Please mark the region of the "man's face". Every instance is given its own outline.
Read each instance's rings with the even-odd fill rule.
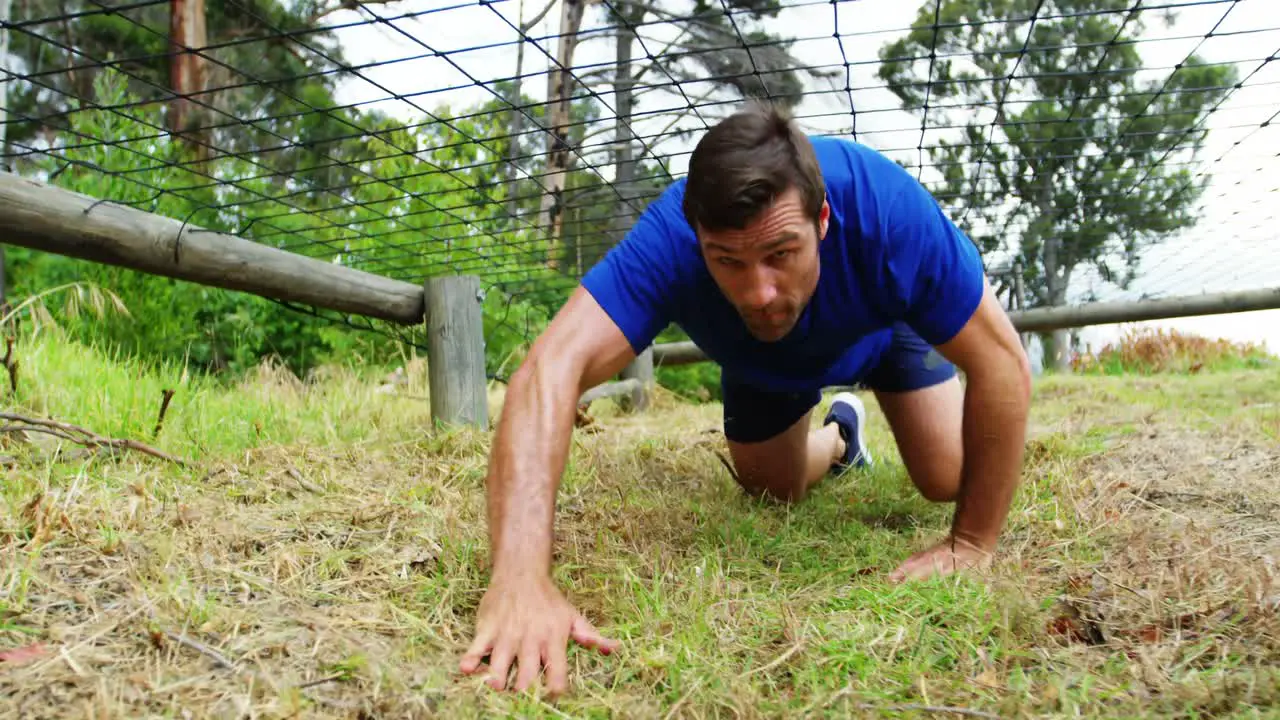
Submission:
[[[699,231],[700,246],[710,272],[721,290],[740,315],[752,335],[762,341],[777,341],[790,332],[815,291],[819,274],[818,244],[828,228],[829,206],[824,202],[817,227],[804,211],[798,191],[793,188],[780,195],[772,206],[768,207],[742,230]]]

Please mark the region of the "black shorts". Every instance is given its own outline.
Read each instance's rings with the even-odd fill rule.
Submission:
[[[724,430],[727,438],[736,442],[750,443],[766,440],[788,428],[821,401],[821,388],[798,392],[772,392],[725,380],[722,375]],[[877,365],[860,381],[851,379],[851,383],[876,391],[901,392],[933,386],[956,376],[956,368],[905,324],[894,325],[891,343]]]

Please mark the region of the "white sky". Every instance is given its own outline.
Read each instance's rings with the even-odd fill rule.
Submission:
[[[1093,290],[1105,301],[1147,294],[1168,296],[1280,285],[1280,250],[1277,246],[1276,207],[1280,199],[1280,135],[1275,124],[1259,127],[1280,109],[1280,62],[1263,62],[1280,50],[1280,3],[1269,0],[1171,0],[1160,5],[1184,4],[1173,27],[1166,27],[1154,13],[1145,13],[1148,29],[1140,49],[1145,67],[1169,70],[1200,43],[1198,54],[1212,62],[1235,62],[1242,77],[1254,73],[1208,121],[1211,131],[1202,158],[1211,162],[1213,181],[1204,197],[1202,221],[1190,231],[1147,254],[1146,274],[1128,293],[1109,288],[1084,273],[1074,288],[1079,294]],[[515,25],[541,10],[546,0],[499,0],[483,5],[473,0],[406,0],[330,17],[334,24],[350,23],[364,17],[398,18],[410,13],[427,13],[416,17],[343,29],[338,34],[351,64],[383,63],[361,72],[381,88],[355,78],[344,88],[341,101],[360,102],[389,98],[391,93],[411,96],[405,101],[391,99],[369,105],[411,121],[424,121],[424,113],[446,104],[456,110],[494,97],[477,83],[513,76],[516,68]],[[791,49],[803,62],[840,69],[839,92],[805,99],[796,114],[830,116],[803,121],[811,130],[850,132],[849,98],[843,91],[843,61],[847,57],[859,140],[910,163],[916,162],[921,119],[898,110],[896,100],[875,76],[878,48],[901,35],[914,18],[921,0],[847,0],[836,5],[824,0],[786,9],[768,27],[775,33],[801,38]],[[1159,322],[1215,336],[1265,341],[1272,350],[1280,350],[1280,311]],[[637,112],[651,114],[633,124],[640,135],[662,131],[688,102],[677,92],[650,92],[638,100]],[[539,43],[526,45],[524,73],[545,73],[556,44],[560,11],[557,4],[529,34]],[[575,56],[576,71],[612,65],[614,45],[604,34],[584,39]],[[658,51],[679,30],[673,26],[651,26],[641,29],[643,48],[637,47],[636,56]],[[697,136],[679,143],[670,139],[657,148],[658,154],[688,152]],[[545,74],[525,81],[525,91],[540,100],[546,96]],[[1088,329],[1082,336],[1094,344],[1117,333],[1115,326]],[[599,5],[589,8],[583,29],[601,28],[603,11]],[[606,123],[612,127],[613,95],[600,85]],[[677,176],[685,171],[685,156],[677,154],[668,165]],[[686,115],[678,127],[702,129],[700,120]],[[705,90],[694,83],[683,87],[691,99]],[[653,72],[642,83],[667,80],[661,72]],[[689,3],[667,0],[666,7],[689,7]],[[1215,37],[1203,38],[1220,21]],[[784,0],[789,6],[809,0]]]

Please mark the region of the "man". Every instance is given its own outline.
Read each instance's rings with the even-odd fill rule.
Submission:
[[[706,133],[692,154],[687,178],[674,184],[648,207],[628,236],[589,272],[511,378],[492,450],[488,487],[492,571],[490,585],[479,607],[475,638],[459,664],[464,673],[476,673],[489,655],[491,687],[502,689],[515,662],[514,689],[523,691],[546,666],[546,686],[554,695],[566,690],[566,646],[569,640],[607,653],[617,648],[567,602],[550,578],[555,497],[567,454],[579,394],[617,373],[674,321],[722,368],[725,435],[739,480],[747,491],[789,501],[800,499],[828,472],[871,462],[864,438],[862,405],[852,393],[838,394],[819,429],[811,430],[810,416],[825,386],[860,383],[872,390],[891,428],[911,481],[927,499],[957,504],[950,535],[902,563],[891,579],[920,578],[985,564],[996,544],[1020,472],[1031,377],[1017,333],[987,284],[977,251],[918,182],[903,169],[867,147],[846,140],[807,138],[777,109],[756,105],[725,120]]]

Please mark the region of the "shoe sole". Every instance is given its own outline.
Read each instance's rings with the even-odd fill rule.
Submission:
[[[851,466],[859,466],[859,455],[866,466],[871,466],[873,461],[870,451],[865,442],[865,407],[861,400],[854,393],[842,392],[835,395],[832,400],[833,405],[838,402],[843,402],[853,408],[856,419],[855,437],[851,439],[857,443],[858,454],[851,459]]]

